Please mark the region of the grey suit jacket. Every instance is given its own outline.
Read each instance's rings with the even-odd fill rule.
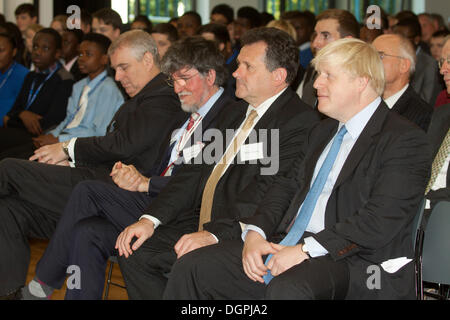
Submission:
[[[420,49],[417,55],[416,70],[411,82],[411,84],[414,89],[419,96],[431,105],[433,106],[440,91],[439,71],[437,63],[432,57],[421,50]]]

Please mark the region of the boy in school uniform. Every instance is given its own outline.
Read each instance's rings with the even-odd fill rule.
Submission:
[[[33,42],[32,60],[37,69],[33,72],[29,73],[26,78],[19,94],[12,108],[4,118],[4,127],[0,131],[0,152],[29,141],[31,137],[40,135],[46,130],[56,125],[63,120],[66,114],[67,101],[71,93],[74,82],[71,74],[61,66],[58,60],[60,56],[62,43],[61,36],[53,29],[47,28],[39,31],[34,37]]]
[[[80,52],[78,62],[80,70],[89,76],[74,84],[72,93],[67,105],[67,113],[65,119],[55,128],[37,137],[33,138],[27,143],[19,147],[14,148],[0,154],[0,158],[13,157],[28,159],[33,153],[35,148],[66,141],[76,137],[80,137],[101,136],[105,134],[107,126],[110,122],[115,113],[124,102],[123,96],[112,78],[107,75],[106,69],[109,62],[107,52],[111,42],[108,38],[100,34],[88,34],[83,39],[80,45]]]

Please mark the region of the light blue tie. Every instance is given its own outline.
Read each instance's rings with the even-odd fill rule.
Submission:
[[[344,137],[347,132],[345,126],[342,126],[335,138],[314,182],[306,197],[294,223],[285,238],[280,243],[280,245],[287,246],[294,246],[301,238],[308,225],[315,207],[318,199],[323,189],[329,174],[332,168],[342,143]],[[263,277],[266,284],[268,284],[273,278],[269,270],[268,273]],[[266,260],[265,264],[267,264],[273,255],[269,255]]]

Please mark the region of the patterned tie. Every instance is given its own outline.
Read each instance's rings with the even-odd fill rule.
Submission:
[[[315,180],[304,201],[299,213],[298,213],[294,223],[285,238],[280,243],[280,245],[287,246],[294,246],[301,238],[308,225],[315,207],[318,199],[325,185],[325,183],[336,159],[344,137],[347,132],[345,126],[342,126],[334,140],[330,149],[319,171]],[[269,270],[268,273],[263,277],[266,284],[270,282],[273,277]],[[267,264],[273,255],[269,255],[266,260],[265,264]]]
[[[243,125],[239,133],[234,138],[231,143],[231,147],[226,152],[219,163],[216,165],[206,183],[202,197],[201,209],[200,211],[199,226],[198,230],[203,231],[203,224],[210,221],[214,194],[217,184],[228,165],[234,158],[247,137],[257,115],[257,111],[252,110]]]
[[[90,89],[90,88],[87,84],[83,89],[80,99],[79,104],[79,108],[73,120],[67,126],[68,129],[76,127],[80,124],[85,114],[88,102],[88,96]]]
[[[450,129],[449,129],[432,164],[432,168],[431,177],[426,189],[425,194],[427,194],[428,193],[435,182],[444,163],[450,151]]]

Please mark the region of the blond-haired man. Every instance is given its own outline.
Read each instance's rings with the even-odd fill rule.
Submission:
[[[297,162],[290,175],[278,177],[252,217],[240,221],[246,225],[242,235],[243,241],[224,241],[214,246],[197,250],[179,259],[172,269],[164,298],[206,299],[210,298],[259,299],[414,299],[414,280],[413,251],[411,238],[412,222],[421,200],[429,173],[430,161],[424,132],[388,109],[380,97],[384,87],[384,71],[378,52],[370,45],[355,39],[340,39],[320,50],[313,63],[319,75],[314,85],[318,92],[318,110],[331,118],[322,121],[310,133],[308,143],[304,145],[305,159]]]

